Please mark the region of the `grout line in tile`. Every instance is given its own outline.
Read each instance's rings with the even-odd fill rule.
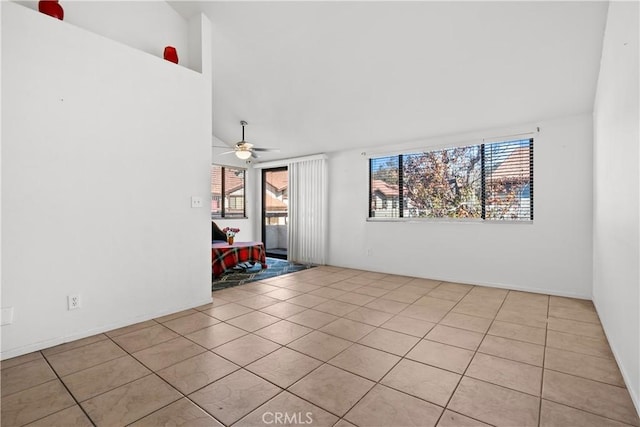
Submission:
[[[617,387],[624,390],[628,390],[626,386],[622,386],[591,378],[573,374],[555,369],[547,368],[545,366],[544,370],[546,371],[550,371],[560,373],[564,375],[571,376],[577,378],[586,380],[606,385],[610,386]]]
[[[85,415],[90,422],[91,422],[93,426],[97,426],[93,420],[85,410],[76,397],[67,386],[61,378],[57,372],[50,363],[48,359],[43,355],[44,359],[56,376],[56,380],[60,382],[67,392],[71,397],[75,403]],[[46,416],[52,415],[51,413]],[[31,421],[33,422],[37,420]],[[64,408],[67,409],[69,408]]]
[[[288,343],[286,344],[281,344],[266,337],[261,336],[257,334],[256,333],[273,325],[281,321],[285,321],[287,319],[280,319],[279,321],[272,324],[264,327],[253,332],[252,333],[261,338],[265,339],[283,347],[285,347],[289,344],[310,334],[315,331],[316,331],[316,329],[312,329],[308,327],[307,328],[311,329],[311,330],[298,337],[297,337]],[[289,322],[296,325],[305,327],[307,326],[297,324],[294,322]]]
[[[107,333],[100,333],[91,336],[67,342],[45,349],[39,351],[44,358],[48,356],[60,355],[68,352],[73,350],[77,350],[106,340],[111,338],[105,334]],[[66,344],[72,343],[72,342],[90,338],[98,335],[104,335],[106,338],[80,345],[79,346],[56,352],[45,355],[44,351],[58,346],[62,346]],[[145,329],[147,328],[142,328]]]
[[[130,384],[141,379],[154,375],[160,377],[153,371],[152,371],[147,374],[126,383],[120,385],[111,389],[107,390],[92,396],[82,401],[78,401],[78,404],[80,404],[87,401],[103,395],[112,391],[116,389]],[[75,395],[74,398],[75,400]]]
[[[262,406],[270,402],[275,399],[287,390],[275,385],[280,388],[280,391],[275,395],[259,405],[254,409],[251,410],[247,413],[243,415],[237,420],[233,422],[230,426],[235,424],[237,423],[256,410]],[[294,395],[295,396],[319,408],[321,408],[319,406],[314,404],[310,402],[305,399],[302,399],[300,396]],[[217,419],[221,424],[227,426],[222,421]],[[208,415],[210,415],[215,418],[212,413]],[[250,371],[247,372],[257,375]],[[292,395],[294,393],[288,392]],[[263,379],[262,377],[259,378]],[[274,383],[269,382],[272,384]]]
[[[184,394],[178,390],[169,383],[163,378],[159,375],[158,375],[156,371],[152,369],[139,360],[125,349],[118,345],[118,343],[114,341],[109,337],[114,343],[114,344],[122,349],[127,354],[124,356],[120,356],[123,357],[129,356],[132,358],[143,366],[150,371],[148,374],[141,377],[120,385],[111,389],[105,391],[101,393],[95,395],[90,398],[89,398],[84,401],[89,400],[95,398],[95,397],[103,395],[116,389],[132,383],[139,380],[150,376],[153,375],[157,377],[168,385],[175,390],[182,396],[184,397]],[[80,403],[69,389],[67,387],[67,389],[74,399],[82,409],[88,417],[88,415]],[[98,366],[111,361],[115,360],[117,359],[113,359],[111,360],[94,366]],[[65,385],[63,381],[63,385],[66,387],[66,383]],[[168,404],[170,404],[176,401],[173,401]],[[76,372],[80,372],[82,371],[78,371]],[[73,374],[68,374],[70,375],[74,374],[72,373]],[[90,416],[89,419],[91,419]],[[161,344],[163,343],[158,343]],[[149,348],[151,347],[146,347]],[[137,350],[140,351],[142,350]],[[91,368],[86,368],[89,369]],[[164,405],[167,406],[169,405]]]
[[[67,410],[73,407],[73,406],[72,406],[57,411],[53,413],[49,414],[45,416],[32,421],[28,424],[27,424],[23,426],[27,426],[31,424],[39,421],[50,416],[52,416],[59,413]],[[91,424],[91,425],[95,427],[96,425],[93,421],[84,410],[81,405],[76,403],[74,406],[78,406],[83,413],[87,416],[87,418]]]
[[[550,306],[550,301],[547,295],[547,320],[545,330],[545,334],[543,354],[542,367],[542,373],[540,383],[539,393],[540,395],[538,417],[538,427],[540,427],[542,416],[542,406],[544,381],[545,373],[546,351],[547,345],[548,323],[549,314]]]
[[[400,359],[394,364],[380,380],[375,382],[376,385],[381,383],[380,382],[400,363],[403,359],[405,359],[407,354],[412,351],[414,347],[420,343],[420,341],[430,332],[426,332],[422,339],[419,339],[417,343],[412,346],[403,356],[400,356]],[[491,320],[491,324],[487,330],[483,335],[482,341],[480,343],[476,348],[474,352],[474,354],[471,359],[472,360],[478,352],[478,350],[480,346],[486,337],[489,330],[491,326],[495,320],[497,316],[497,315],[507,299],[508,293],[507,294],[503,299],[496,313]],[[456,372],[456,374],[460,375],[460,379],[457,384],[448,400],[446,405],[444,406],[442,414],[439,416],[441,417],[454,394],[458,387],[460,382],[465,375],[468,368],[471,363],[471,360],[465,369],[465,371],[461,374],[460,374]],[[440,324],[440,323],[444,317],[452,311],[462,300],[462,298],[458,301],[457,301],[455,305],[451,307],[443,317],[435,324]],[[429,401],[412,395],[401,390],[398,390],[392,387],[387,386],[385,386],[407,395],[412,396],[421,400],[423,400],[432,404],[434,403]],[[367,395],[368,395],[373,388],[373,386],[369,391],[362,396],[354,405],[349,408],[345,414],[349,412],[354,407]],[[357,342],[352,342],[352,344],[334,356],[335,357],[347,350],[355,344]],[[372,381],[370,379],[354,373],[349,371],[345,371],[370,381]],[[496,385],[496,386],[508,389],[513,390],[513,389],[489,382],[488,381],[489,384]],[[308,374],[301,378],[297,381],[296,382],[303,380],[307,375],[312,374],[310,373],[316,370],[314,368],[314,370],[308,373]],[[320,365],[317,369],[321,366],[328,364],[328,365],[332,366],[334,365],[329,364],[328,361],[324,362],[323,360],[323,365]],[[465,296],[474,288],[472,287],[466,292]],[[540,399],[541,399],[541,396],[533,396]],[[377,349],[373,349],[380,351],[385,351],[383,350]],[[465,330],[463,329],[457,328],[453,327],[456,329]],[[345,316],[339,316],[338,317],[342,318]],[[343,368],[335,367],[338,369],[342,369]],[[374,330],[369,333],[371,333],[376,330],[374,328]],[[330,298],[330,300],[335,300],[332,298]],[[379,325],[376,329],[381,327]],[[389,354],[393,353],[384,352]],[[548,303],[547,305],[547,311],[548,309]],[[400,313],[398,313],[394,315],[398,315]],[[369,347],[369,348],[373,348],[373,347],[366,346]],[[443,368],[440,368],[436,367],[436,368],[441,369]],[[367,346],[364,344],[359,344],[363,345]],[[424,364],[430,366],[432,365]],[[507,360],[511,360],[509,359],[504,359]],[[320,329],[316,329],[314,330],[318,330]],[[407,360],[411,360],[413,359],[409,359]],[[515,390],[513,391],[517,391],[519,390]],[[439,406],[441,405],[437,405],[435,406]],[[456,347],[458,346],[453,346]],[[462,347],[457,347],[460,348]],[[524,393],[527,394],[529,393]]]
[[[458,383],[453,390],[447,402],[444,406],[439,405],[435,403],[422,398],[411,394],[401,390],[399,390],[391,386],[387,385],[381,383],[398,364],[405,360],[414,361],[411,359],[406,359],[406,357],[422,340],[429,332],[428,330],[423,337],[418,340],[403,356],[399,356],[399,360],[377,381],[376,381],[374,386],[366,393],[351,407],[349,409],[345,414],[345,415],[363,399],[371,392],[376,385],[380,385],[412,397],[417,398],[421,400],[442,408],[442,411],[436,421],[436,425],[440,420],[446,409],[449,402],[456,390],[460,382],[464,375],[464,374],[455,373],[460,376],[460,380],[459,378]],[[443,317],[443,318],[453,310],[453,309],[461,300],[451,307]],[[441,368],[435,367],[431,365],[425,364],[424,365],[433,367],[437,369],[443,369]],[[439,325],[439,322],[435,323]],[[421,363],[420,361],[415,363]],[[370,332],[371,333],[375,331],[375,330]],[[379,351],[384,351],[383,349]],[[385,352],[391,354],[393,353]],[[447,370],[446,370],[448,372],[452,372]]]
[[[557,319],[566,320],[568,320],[582,323],[590,325],[598,325],[602,326],[602,324],[600,320],[598,315],[598,322],[591,322],[583,320],[580,320],[573,318],[558,316],[550,316]],[[559,331],[557,332],[561,332],[563,331]]]
[[[152,319],[153,320],[160,324],[164,325],[166,323],[171,321],[180,319],[191,315],[199,313],[201,311],[194,309],[196,308],[190,308],[192,309],[181,310],[180,312],[166,315],[162,316]],[[177,314],[179,313],[183,313],[179,316],[173,317],[167,320],[162,321],[158,320],[164,317],[172,316],[173,314]],[[188,312],[192,310],[196,311],[195,312],[195,313]],[[202,313],[205,314],[207,313]]]
[[[166,384],[177,392],[181,396],[177,399],[172,401],[160,408],[150,413],[145,415],[139,419],[131,422],[131,424],[152,414],[160,410],[165,408],[183,398],[187,399],[195,405],[206,413],[211,416],[223,425],[225,424],[216,418],[195,402],[186,395],[176,388],[161,376],[154,370],[145,365],[145,364],[137,359],[131,354],[127,352],[128,355],[132,357],[144,366],[151,371],[151,373],[141,378],[144,378],[150,375],[154,375]],[[239,369],[231,372],[217,379],[211,383],[207,384],[191,393],[192,394],[208,386],[214,382],[218,381],[239,370]],[[228,361],[232,363],[231,361],[215,353],[211,349],[206,349],[206,352],[209,352]],[[204,352],[193,356],[191,358],[204,354]],[[182,337],[188,339],[186,336],[179,334]],[[234,365],[239,366],[235,362]],[[161,370],[166,368],[164,366]],[[190,358],[182,360],[188,360]],[[240,369],[244,369],[241,366]],[[173,364],[169,366],[176,365]],[[125,352],[127,351],[123,349]],[[140,378],[136,379],[139,380]]]
[[[464,377],[465,377],[469,367],[470,366],[478,351],[483,342],[496,319],[497,315],[502,308],[507,298],[510,291],[508,291],[491,321],[491,323],[484,334],[482,339],[479,344],[474,351],[472,356],[464,370],[460,375],[460,377],[449,398],[444,406],[445,410],[447,409],[461,382]],[[460,300],[457,304],[452,307],[447,314],[451,312],[462,300]],[[438,422],[439,423],[441,418],[444,413],[444,410],[437,421],[436,426]],[[443,318],[447,316],[445,315]]]
[[[564,348],[545,345],[545,348],[549,348],[563,351],[568,352],[575,354],[583,355],[592,357],[609,361],[613,361],[617,363],[614,358],[610,357],[604,357],[600,355],[591,354],[572,350],[570,349]],[[607,343],[607,347],[610,349],[611,348]],[[578,335],[577,335],[575,336],[582,337]]]
[[[370,379],[354,373],[344,370],[365,379],[366,379],[375,383],[366,393],[347,410],[343,416],[347,414],[357,405],[374,389],[376,385],[387,387],[396,391],[412,397],[417,398],[421,400],[442,408],[442,411],[436,423],[437,423],[444,412],[446,408],[439,405],[417,396],[415,396],[404,391],[395,388],[388,385],[382,384],[381,381],[400,363],[405,359],[407,354],[408,354],[420,343],[422,339],[419,339],[403,356],[399,356],[382,350],[367,346],[367,347],[372,348],[376,350],[382,351],[388,354],[391,354],[400,358],[378,381],[373,381]],[[335,357],[347,350],[351,345],[335,356]],[[376,330],[375,329],[365,336],[365,337]],[[407,360],[413,361],[411,358]],[[402,335],[407,335],[406,333]],[[359,345],[364,345],[363,343]],[[412,337],[416,338],[413,335]],[[341,369],[341,368],[335,367]],[[391,331],[394,332],[396,331]],[[416,362],[419,363],[421,362]],[[329,365],[332,366],[334,365]],[[453,396],[453,391],[452,394]],[[338,417],[341,418],[343,417]]]
[[[492,320],[496,317],[495,316],[491,319],[473,314],[471,314],[455,312],[452,311],[455,306],[448,312],[447,311],[447,315],[451,313],[458,314],[471,317],[478,318],[476,319]],[[458,303],[462,301],[462,300],[458,302]],[[440,320],[444,320],[444,318]]]
[[[132,357],[134,360],[139,361],[128,353],[113,359],[107,360],[95,365],[90,366],[79,370],[71,372],[65,375],[61,376],[56,373],[56,374],[61,380],[75,374],[83,372],[96,367],[109,363],[129,356]]]
[[[365,396],[367,396],[376,385],[380,384],[380,381],[404,359],[404,356],[400,356],[392,354],[382,350],[367,346],[366,347],[376,350],[399,357],[399,359],[387,372],[386,374],[377,381],[372,381],[371,379],[364,377],[360,375],[333,365],[329,364],[328,361],[324,361],[316,358],[312,356],[290,348],[286,346],[282,346],[289,349],[313,358],[322,362],[323,363],[287,387],[288,388],[284,389],[293,394],[297,397],[319,407],[319,406],[290,391],[290,388],[294,385],[303,380],[308,376],[323,366],[327,365],[344,371],[357,376],[364,379],[368,381],[374,382],[374,385],[357,401],[347,410],[343,416],[339,416],[339,415],[332,412],[326,408],[321,408],[338,417],[339,420],[358,404]],[[356,342],[349,340],[345,340],[351,343],[350,345],[329,359],[330,360],[334,358],[343,353],[352,347]],[[411,351],[420,341],[420,340],[406,352],[407,353]],[[318,329],[313,329],[309,334],[314,331],[323,332]],[[339,318],[343,318],[343,316],[338,316]],[[370,332],[371,334],[375,329]],[[408,394],[403,392],[401,393]],[[365,335],[369,335],[369,333]]]
[[[551,318],[564,320],[568,320],[581,323],[587,325],[597,325],[601,326],[601,322],[596,323],[578,319],[573,319],[555,315],[550,315],[549,312],[547,318]]]
[[[300,382],[313,373],[321,368],[326,365],[336,368],[332,365],[330,365],[326,362],[322,362],[319,366],[315,368],[293,383],[285,388],[277,385],[268,380],[263,378],[265,380],[278,387],[283,391],[286,391],[291,394],[313,405],[322,409],[339,418],[341,418],[339,415],[326,408],[320,406],[319,404],[311,402],[311,401],[297,394],[290,390],[294,385]],[[253,374],[256,375],[260,376],[257,374]]]
[[[502,299],[500,305],[493,316],[490,320],[490,324],[486,331],[482,335],[482,339],[479,344],[475,349],[469,363],[461,374],[457,372],[454,372],[458,375],[460,375],[460,379],[454,388],[447,402],[444,406],[439,418],[438,419],[438,423],[450,403],[458,388],[462,379],[466,376],[469,366],[477,354],[482,352],[479,351],[480,347],[488,335],[495,336],[498,335],[489,334],[489,331],[496,321],[496,318],[500,312],[505,306],[511,293],[515,291],[508,289],[506,295]],[[405,359],[410,360],[406,356],[425,338],[429,331],[422,335],[423,336],[417,337],[413,335],[403,334],[411,337],[418,338],[418,340],[404,355],[400,356],[397,362],[377,381],[373,381],[368,378],[362,376],[341,368],[339,367],[334,367],[336,368],[365,379],[374,383],[374,386],[369,390],[356,402],[345,412],[345,415],[357,405],[359,404],[359,402],[367,396],[376,385],[381,384],[381,381],[401,362]],[[541,421],[542,395],[542,389],[544,382],[544,377],[546,369],[549,369],[544,366],[546,362],[546,358],[547,338],[549,329],[548,324],[549,315],[550,309],[550,296],[546,294],[547,306],[547,313],[546,315],[547,321],[544,328],[536,328],[545,330],[545,335],[543,347],[544,347],[545,351],[543,355],[543,359],[542,374],[539,393],[539,396],[533,396],[539,398],[540,402],[538,414],[538,425]],[[272,399],[280,395],[285,390],[291,393],[290,388],[295,384],[304,379],[309,375],[314,372],[318,369],[325,365],[332,366],[328,361],[323,361],[294,349],[288,347],[288,342],[285,346],[269,339],[270,338],[260,337],[274,343],[279,346],[275,351],[276,351],[284,347],[292,351],[303,354],[316,360],[319,360],[321,363],[318,367],[307,373],[302,377],[288,387],[284,388],[281,387],[264,378],[257,374],[253,374],[277,387],[281,390],[277,395],[272,398]],[[345,278],[335,282],[326,283],[322,284],[316,283],[310,283],[315,281],[312,279],[308,281],[302,280],[294,281],[296,280],[291,280],[288,282],[296,283],[300,283],[304,284],[306,283],[311,284],[319,287],[315,289],[327,288],[331,288],[331,286],[337,283],[343,282],[347,282],[352,277],[358,277],[357,273],[356,275]],[[437,325],[441,325],[442,320],[454,310],[457,305],[461,303],[464,299],[466,297],[471,293],[473,289],[480,287],[473,284],[468,290],[445,314],[439,321],[435,322],[431,322]],[[152,372],[149,375],[153,374],[160,378],[171,387],[175,389],[174,387],[157,374],[155,370],[151,369],[143,363],[137,359],[130,353],[120,346],[114,341],[112,337],[107,335],[107,338],[114,342],[118,347],[123,349],[127,355],[129,355],[139,362],[144,366]],[[350,342],[349,346],[344,349],[332,357],[336,357],[349,349],[356,343],[367,347],[372,348],[378,351],[382,351],[384,353],[393,355],[398,357],[398,355],[379,349],[365,345],[356,341],[346,340]],[[231,326],[227,321],[234,319],[237,317],[254,312],[260,312],[262,309],[255,309],[248,307],[251,311],[247,313],[244,313],[238,316],[235,316],[225,320],[222,320],[215,317],[208,313],[203,313],[221,322]],[[272,286],[276,286],[282,289],[291,289],[302,293],[299,295],[305,295],[309,294],[315,290],[300,291],[294,287],[286,286],[279,286],[273,283],[271,283]],[[421,400],[433,404],[433,402],[426,400],[400,390],[384,385],[385,386],[404,394]],[[212,382],[189,394],[194,393],[228,376],[235,372],[239,372],[236,370],[224,376],[219,378]],[[201,407],[191,400],[188,396],[177,390],[180,396],[176,401],[183,398],[188,400],[197,406]],[[301,336],[296,338],[296,340],[301,338],[315,331],[323,332],[319,330],[324,326],[324,325],[319,328],[310,328],[309,327],[310,331]],[[313,307],[300,306],[301,305],[293,303],[286,300],[280,300],[277,302],[286,302],[289,304],[293,304],[301,307],[305,310],[314,309]],[[67,389],[67,390],[71,395],[76,403],[88,417],[91,420],[73,394]],[[215,354],[225,360],[229,360],[230,362],[235,364],[236,363],[216,353],[211,349],[205,349],[210,353]],[[370,333],[374,332],[377,329],[389,330],[382,325],[377,326],[373,325],[369,325],[375,327]],[[217,297],[221,300],[226,302],[222,306],[226,305],[230,303],[240,304],[236,301],[228,301],[221,297]],[[465,315],[483,319],[489,319],[486,317],[478,316],[472,314],[460,313]],[[255,333],[261,330],[267,328],[272,325],[268,325],[255,331],[248,333],[258,336],[260,336]],[[506,389],[513,390],[508,387],[492,383],[488,381],[483,381],[491,384]],[[314,403],[302,398],[294,393],[293,394],[297,397],[315,406],[319,406]],[[518,325],[520,326],[533,327],[528,325],[523,325],[519,323],[509,322],[508,321],[504,323]],[[56,376],[57,380],[61,381],[64,386],[66,387],[57,372],[51,368],[54,372]],[[531,343],[528,341],[524,341],[514,338],[510,337],[506,339],[511,339],[520,342]],[[247,298],[251,298],[262,294],[257,294],[255,295],[250,295],[245,298],[241,298],[238,302]],[[257,361],[272,354],[273,352],[271,352],[255,360]],[[339,416],[327,410],[327,412],[331,413],[339,418],[337,420],[344,419],[344,416]],[[324,298],[328,301],[341,301],[334,298]],[[614,384],[603,383],[605,382],[589,379],[591,378],[585,378],[592,381],[599,382],[605,384],[612,385]],[[348,313],[340,316],[335,316],[338,318],[347,318]],[[222,345],[232,342],[243,337],[239,337],[225,343],[221,344]],[[399,315],[403,315],[400,313],[389,313],[393,315],[392,318]],[[591,412],[578,408],[574,408],[586,413],[590,413]],[[183,337],[189,339],[184,335],[180,333],[176,333],[179,337]],[[49,362],[45,356],[42,353],[41,355],[50,366]],[[284,320],[291,321],[287,318],[281,318],[277,316],[279,320]],[[242,366],[238,369],[243,369],[248,372],[252,372]],[[499,356],[493,356],[506,360],[512,360]],[[431,298],[438,298],[427,294],[423,294]],[[353,289],[345,292],[352,292],[357,291],[357,289]],[[571,375],[575,377],[584,378],[571,374],[564,373],[564,374]],[[464,329],[458,328],[454,326],[448,326],[458,329],[467,331]],[[571,406],[558,402],[560,404],[568,407],[572,407]],[[582,322],[586,324],[595,324],[592,322]],[[556,316],[552,316],[560,319],[564,319],[562,317]],[[580,322],[579,320],[573,319],[566,319],[569,320],[576,321]],[[163,407],[163,408],[175,402],[173,401]],[[429,366],[433,366],[425,363],[418,362]],[[378,299],[382,298],[385,295],[375,298]],[[443,282],[439,282],[437,286],[441,285]],[[603,417],[603,415],[597,414],[593,414],[599,416]],[[157,324],[161,324],[154,319],[153,319]],[[365,272],[361,272],[359,275],[367,273]],[[519,362],[524,364],[531,365],[524,362]],[[195,355],[190,358],[197,357],[198,355]],[[183,360],[175,363],[185,362]],[[518,393],[524,393],[520,391],[516,390]],[[394,332],[404,334],[401,332],[393,331]],[[578,352],[574,352],[572,353],[583,354]],[[605,416],[603,418],[612,419]],[[435,368],[444,369],[436,366]],[[160,408],[153,412],[163,409]],[[452,301],[448,300],[442,299],[444,301]],[[197,310],[197,312],[202,312],[201,310]],[[367,286],[369,285],[363,285],[360,287]],[[190,331],[189,333],[196,332],[194,331]],[[563,349],[561,350],[568,351],[572,351]],[[197,329],[200,330],[207,327]],[[618,386],[616,387],[622,388],[626,388]],[[267,402],[263,402],[260,406]],[[248,336],[245,333],[244,337]],[[149,415],[150,414],[146,414],[145,417]],[[388,292],[392,292],[389,289]],[[84,346],[80,346],[79,349]],[[452,347],[458,347],[457,345]],[[593,357],[599,357],[598,355]],[[530,366],[536,366],[535,364]],[[206,412],[210,415],[213,416],[213,415]],[[464,415],[468,417],[470,415]],[[380,279],[374,279],[377,280],[382,280]],[[268,282],[263,282],[268,284]],[[337,289],[336,287],[332,289]],[[318,311],[317,309],[313,311]],[[561,330],[557,332],[562,332]],[[431,339],[427,341],[432,341]],[[446,345],[451,345],[450,343]],[[106,361],[102,363],[107,363]],[[19,364],[15,366],[20,366]],[[89,367],[85,369],[90,369]],[[562,372],[561,370],[557,372]],[[435,406],[440,406],[439,404]],[[184,360],[191,359],[189,358]],[[254,363],[255,361],[250,362]],[[360,305],[356,304],[360,307]],[[216,346],[216,348],[220,346]],[[447,371],[449,370],[443,369]],[[531,394],[525,393],[529,395]],[[245,414],[243,417],[247,415]],[[97,365],[98,366],[102,364]]]
[[[595,412],[588,411],[588,410],[569,405],[563,402],[559,402],[554,400],[548,399],[542,399],[542,398],[539,400],[546,400],[547,402],[551,402],[555,403],[559,405],[565,406],[568,408],[574,409],[578,411],[597,416],[598,417],[605,418],[608,420],[614,421],[616,423],[624,425],[624,426],[635,427],[634,425],[626,423],[625,421],[622,421],[618,419],[609,417],[605,415],[599,414]]]
[[[243,338],[245,338],[249,335],[253,335],[259,338],[274,342],[249,331],[247,334],[241,336],[214,347],[210,349],[205,349],[208,351],[242,368],[245,366],[241,366],[232,360],[225,357],[213,351],[215,349],[233,342]],[[265,357],[285,346],[281,344],[273,342],[281,347],[270,352],[247,364],[248,365]],[[233,326],[232,324],[228,326]],[[166,368],[161,368],[164,369]]]
[[[470,418],[481,423],[488,424],[486,425],[493,426],[497,426],[494,424],[492,424],[486,421],[483,421],[477,418],[475,418],[469,415],[453,410],[449,408],[445,407],[445,410],[444,410],[442,415],[444,415],[444,412],[448,410],[449,411],[457,414],[467,418]]]
[[[632,425],[627,423],[627,422],[612,418],[602,414],[589,411],[584,409],[569,405],[567,403],[561,402],[546,398],[541,398],[541,402],[543,400],[574,409],[575,410],[599,417],[614,421],[614,422],[625,426],[636,427]]]
[[[507,323],[512,325],[521,326],[537,329],[541,330],[546,328],[542,328],[526,325],[520,324],[512,322],[508,322],[503,320],[499,320],[494,318],[490,326],[488,332],[487,330],[486,335],[489,335],[501,338],[504,338],[526,343],[540,345],[546,347],[546,331],[545,334],[545,344],[539,344],[530,342],[532,341],[527,341],[519,339],[516,337],[504,337],[499,335],[495,335],[490,333],[489,332],[495,321],[498,321],[503,323]]]
[[[527,365],[533,367],[543,369],[545,367],[525,362],[519,360],[509,359],[509,358],[498,355],[483,352],[479,350],[482,343],[486,337],[486,334],[476,352],[477,353],[495,358],[505,360],[510,362],[514,362]]]
[[[178,390],[184,397],[189,398],[189,396],[209,386],[214,383],[219,381],[227,377],[232,374],[241,370],[246,370],[244,367],[238,365],[230,360],[210,351],[209,352],[211,353],[239,367],[239,368],[224,375],[211,382],[200,387],[194,390],[187,394],[185,394]],[[166,382],[170,385],[162,376],[158,375],[162,380]],[[252,373],[252,372],[247,370],[248,372]]]
[[[328,361],[325,361],[314,356],[309,354],[307,354],[299,350],[292,348],[287,345],[281,347],[285,347],[290,350],[295,351],[303,355],[314,359],[319,361],[323,364],[328,364]],[[351,344],[343,350],[338,353],[334,356],[332,356],[329,360],[335,357],[345,351],[351,347],[356,343],[348,340],[344,340],[349,341]],[[316,332],[326,333],[318,330],[313,330],[312,332],[318,331]],[[312,371],[305,375],[305,376],[311,373]],[[304,377],[303,377],[299,379],[303,379]]]
[[[50,379],[25,389],[16,391],[12,393],[2,396],[2,399],[6,398],[15,394],[29,390],[35,387],[41,386],[41,385],[51,381],[55,378],[51,378],[53,379]],[[52,367],[48,361],[44,356],[42,356],[45,361],[50,368],[53,372],[57,379],[61,379],[60,378],[57,373]],[[33,360],[13,366],[9,368],[4,368],[7,369],[13,369],[23,365],[27,363],[31,363],[39,360],[37,359]]]
[[[35,359],[33,360],[27,360],[21,363],[8,367],[2,367],[2,363],[5,362],[4,360],[0,361],[0,370],[11,369],[20,366],[24,365],[24,364],[33,362],[39,359]],[[41,350],[39,350],[26,354],[36,353],[36,352],[40,354],[41,358],[45,358]],[[23,355],[21,356],[16,356],[19,357],[25,356]],[[9,360],[11,359],[6,359]]]
[[[460,331],[467,332],[482,334],[483,338],[480,342],[476,348],[476,350],[479,348],[486,335],[486,333],[485,333],[463,329],[452,326],[441,324],[438,322],[436,326],[440,325],[449,328],[456,329]],[[459,346],[459,345],[452,344],[448,343],[444,343],[427,338],[426,337],[431,330],[425,334],[425,337],[424,339],[433,342],[438,342],[436,343],[445,344],[454,347],[464,349],[471,351],[469,348]]]
[[[494,383],[490,381],[479,379],[474,377],[468,376],[468,378],[472,378],[478,381],[480,381],[496,386],[513,391],[542,399],[541,390],[540,391],[540,395],[535,395],[515,389],[499,384]],[[487,334],[486,333],[478,348],[474,352],[474,354],[469,364],[462,375],[462,377],[467,376],[466,373],[477,353],[486,354],[478,351]],[[515,361],[498,356],[492,355],[488,355],[490,356],[510,361],[521,363],[539,368],[541,368],[544,375],[544,367],[533,365],[528,364],[524,362]],[[542,379],[541,381],[541,388],[542,386]]]
[[[157,409],[140,417],[140,418],[133,420],[129,423],[126,425],[128,426],[142,419],[171,405],[183,398],[187,397],[181,394],[181,396],[176,399]],[[156,374],[156,376],[163,380],[160,376]]]
[[[154,319],[149,319],[147,321],[151,321],[156,323],[154,325],[146,326],[142,328],[138,329],[134,331],[123,333],[114,336],[106,335],[114,331],[107,331],[103,334],[113,341],[113,338],[117,338],[131,333],[141,331],[158,325],[162,325],[162,323],[158,322]],[[143,322],[137,322],[131,325],[126,326],[121,328],[117,328],[116,330],[125,328],[129,326],[132,326],[138,323],[142,323],[147,322],[145,321]]]

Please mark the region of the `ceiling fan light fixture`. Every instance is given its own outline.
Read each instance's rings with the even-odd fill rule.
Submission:
[[[242,160],[246,160],[250,158],[252,154],[249,150],[238,150],[234,152],[237,157],[238,158]]]
[[[279,151],[279,150],[264,148],[257,148],[251,143],[245,141],[244,128],[247,124],[247,122],[243,120],[240,123],[242,127],[242,140],[235,143],[232,147],[224,146],[219,146],[213,145],[213,147],[226,148],[231,148],[233,149],[219,154],[224,155],[234,153],[238,159],[248,161],[251,157],[255,158],[259,157],[253,152]]]

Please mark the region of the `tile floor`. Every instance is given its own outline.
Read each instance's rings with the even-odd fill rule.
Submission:
[[[2,367],[2,426],[154,426],[158,425],[239,426],[296,424],[324,426],[610,426],[639,425],[639,420],[592,305],[589,301],[328,267],[317,268],[215,292],[211,304],[4,361]]]

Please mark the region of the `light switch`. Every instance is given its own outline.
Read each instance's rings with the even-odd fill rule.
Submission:
[[[194,208],[200,208],[203,206],[203,202],[202,197],[196,196],[192,196],[191,199],[191,207]]]

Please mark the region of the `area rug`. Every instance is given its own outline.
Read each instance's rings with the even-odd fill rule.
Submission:
[[[228,270],[219,277],[212,281],[212,291],[226,288],[274,277],[315,267],[313,265],[299,264],[280,259],[267,257],[266,260],[268,268],[263,270],[259,264],[247,269],[236,269]]]

